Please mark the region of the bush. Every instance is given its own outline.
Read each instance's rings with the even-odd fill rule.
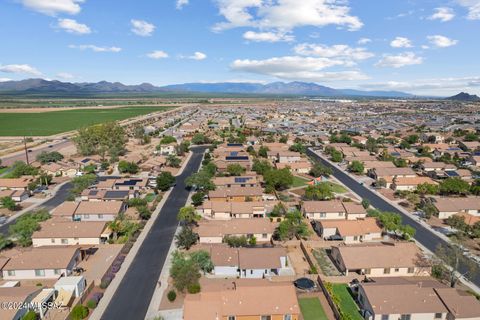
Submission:
[[[110,277],[104,277],[106,278],[102,279],[100,286],[101,289],[106,289],[109,285],[112,280]]]
[[[188,293],[193,294],[199,293],[201,289],[201,287],[199,283],[192,283],[194,284],[190,284],[187,288]]]
[[[84,319],[88,316],[89,312],[88,308],[82,305],[77,305],[72,309],[71,316],[72,320],[79,320]]]
[[[32,310],[30,310],[20,319],[25,320],[37,320],[38,318],[38,317],[37,313]]]
[[[176,297],[177,296],[175,291],[174,290],[170,290],[167,295],[168,300],[171,302],[175,301]]]
[[[91,299],[87,302],[87,307],[90,309],[95,309],[97,306],[97,302],[95,300]]]

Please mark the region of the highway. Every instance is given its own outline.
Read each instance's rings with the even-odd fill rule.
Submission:
[[[358,195],[364,199],[368,199],[371,205],[379,210],[393,212],[400,214],[404,224],[412,226],[416,231],[415,238],[419,243],[432,252],[435,252],[437,247],[439,244],[448,245],[448,243],[413,219],[379,196],[374,192],[354,179],[336,166],[326,161],[310,149],[308,149],[307,154],[320,162],[324,165],[333,169],[333,176],[349,188]],[[467,275],[470,281],[480,287],[480,274],[477,267],[477,272],[472,275]],[[459,269],[462,274],[466,272],[466,268],[463,266]]]
[[[184,170],[182,174],[176,178],[177,182],[163,206],[150,231],[145,238],[124,277],[101,318],[106,320],[115,319],[143,320],[146,314],[170,247],[173,240],[176,229],[178,225],[177,216],[179,209],[185,205],[189,195],[189,191],[186,188],[184,180],[199,169],[202,159],[203,153],[207,147],[192,147],[193,154]]]

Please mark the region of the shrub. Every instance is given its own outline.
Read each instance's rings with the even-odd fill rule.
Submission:
[[[95,300],[91,299],[87,302],[87,307],[90,309],[95,309],[97,306],[97,302]]]
[[[175,291],[174,290],[170,290],[167,295],[168,300],[171,302],[175,301],[176,297],[177,296]]]
[[[37,320],[38,318],[38,317],[37,313],[32,310],[30,310],[20,319],[25,320]]]
[[[101,289],[106,289],[109,285],[112,280],[112,278],[108,277],[104,277],[106,278],[102,279],[100,286]]]
[[[82,305],[77,305],[72,309],[71,316],[72,320],[78,320],[85,319],[88,315],[89,311],[88,308]]]
[[[190,284],[187,288],[188,293],[193,294],[199,293],[201,289],[200,284],[198,283],[192,283],[194,284]]]

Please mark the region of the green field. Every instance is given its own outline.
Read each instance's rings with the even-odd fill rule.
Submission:
[[[302,313],[303,317],[304,320],[326,320],[328,319],[326,315],[318,298],[314,297],[310,298],[300,298],[299,301],[300,308]]]
[[[0,113],[0,136],[46,136],[69,131],[96,124],[112,121],[116,121],[160,111],[166,111],[172,107],[163,106],[143,106],[139,107],[126,107],[110,109],[82,109],[36,113]]]
[[[345,313],[350,316],[352,320],[363,320],[363,317],[360,315],[358,307],[350,293],[347,284],[332,284],[335,296],[339,298],[340,302],[340,309]]]
[[[309,180],[303,178],[298,176],[294,176],[293,179],[293,183],[292,187],[299,187],[307,185],[307,182],[309,182]]]
[[[347,191],[347,189],[346,189],[342,186],[338,184],[330,182],[328,182],[331,187],[333,192],[336,193],[346,193]]]

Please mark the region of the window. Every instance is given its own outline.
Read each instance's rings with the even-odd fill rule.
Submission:
[[[271,320],[271,316],[269,315],[262,315],[261,318],[261,320]]]
[[[389,315],[385,315],[385,314],[381,316],[381,320],[389,320]]]
[[[45,270],[41,269],[37,269],[36,271],[35,269],[35,276],[40,277],[46,276],[45,275]]]
[[[15,276],[15,271],[13,270],[8,270],[7,272],[8,276]]]
[[[234,316],[228,316],[228,320],[236,320],[236,317]]]
[[[354,236],[354,241],[358,241],[358,236]]]
[[[51,243],[55,243],[55,239],[53,237],[51,240]]]
[[[89,219],[90,218],[89,214],[85,214],[84,217],[84,219]]]
[[[408,268],[408,273],[414,273],[414,269],[415,268],[412,267]]]
[[[411,315],[409,314],[403,314],[402,316],[401,314],[400,320],[411,320]]]
[[[326,217],[326,213],[320,213],[320,218],[325,218]]]
[[[54,269],[54,274],[56,275],[60,275],[62,273],[61,270],[62,269]]]
[[[435,315],[434,319],[442,319],[442,313],[435,313]]]
[[[98,219],[103,219],[104,215],[102,214],[98,214]]]
[[[369,269],[365,269],[364,272],[366,275],[370,274],[371,270]]]
[[[344,214],[343,212],[339,212],[339,216],[341,217],[345,215]]]
[[[395,272],[399,272],[399,268],[395,268]]]
[[[284,320],[292,320],[292,316],[289,314],[285,315],[284,316]]]
[[[390,274],[390,268],[384,268],[384,274]]]
[[[262,238],[266,239],[268,236],[265,232],[263,235],[262,233]]]
[[[61,239],[61,243],[64,244],[68,244],[68,239]]]

